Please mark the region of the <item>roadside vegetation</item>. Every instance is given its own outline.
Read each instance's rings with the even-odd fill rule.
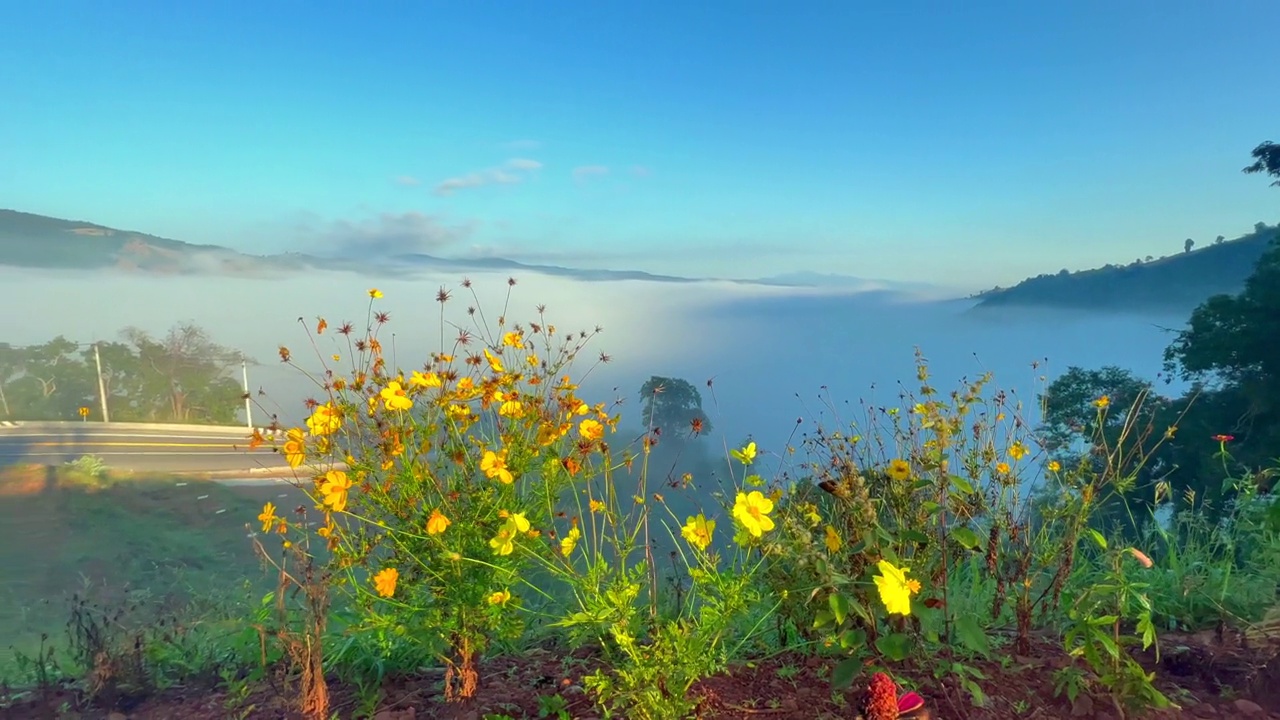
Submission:
[[[1280,245],[1272,245],[1240,295],[1205,302],[1169,349],[1170,369],[1198,380],[1194,395],[1168,400],[1121,371],[1072,369],[1025,402],[987,377],[948,388],[918,354],[914,384],[891,406],[862,406],[849,417],[800,424],[781,448],[715,437],[714,386],[655,376],[640,389],[642,427],[627,429],[619,400],[583,397],[579,385],[610,358],[596,347],[600,330],[560,329],[542,307],[518,321],[507,306],[481,309],[468,283],[438,293],[440,348],[416,367],[397,367],[384,349],[393,325],[372,288],[364,322],[308,322],[305,343],[279,349],[280,359],[315,380],[306,423],[286,431],[277,448],[298,471],[295,497],[226,501],[227,514],[168,509],[174,523],[110,521],[125,496],[91,510],[94,527],[119,527],[112,566],[153,598],[162,584],[130,558],[167,557],[196,574],[226,546],[240,575],[191,585],[184,604],[138,604],[134,595],[96,606],[75,595],[65,635],[16,648],[3,701],[16,716],[96,717],[114,709],[137,717],[600,718],[862,718],[1260,717],[1277,710],[1274,629],[1280,629],[1280,507],[1271,501],[1280,378],[1275,320],[1280,294]],[[64,509],[117,488],[88,461],[53,473],[59,488],[77,476],[86,490],[47,502]],[[11,506],[51,548],[74,535],[15,503]],[[9,550],[24,582],[69,566]],[[1246,402],[1252,423],[1226,426],[1231,402]],[[232,512],[251,523],[234,530],[220,518]],[[160,497],[134,486],[135,500]]]

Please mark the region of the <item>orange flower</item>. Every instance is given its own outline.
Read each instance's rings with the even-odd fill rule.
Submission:
[[[373,579],[375,589],[380,596],[389,598],[393,596],[396,588],[398,577],[398,570],[394,568],[386,568],[377,573]]]
[[[427,522],[426,528],[429,535],[434,535],[443,533],[452,522],[436,508],[432,513]]]

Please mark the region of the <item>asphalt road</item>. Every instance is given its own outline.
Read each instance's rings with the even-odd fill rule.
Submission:
[[[89,454],[100,457],[107,466],[124,470],[186,472],[190,473],[276,470],[287,468],[286,460],[267,443],[253,450],[249,448],[250,429],[242,428],[82,422],[54,423],[40,422],[0,427],[0,466],[23,464],[62,464]]]

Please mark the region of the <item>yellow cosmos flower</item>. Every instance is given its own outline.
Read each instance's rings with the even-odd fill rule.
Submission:
[[[737,459],[745,465],[752,464],[757,455],[757,444],[753,441],[742,448],[730,451],[732,456]]]
[[[1053,460],[1048,463],[1047,468],[1051,472],[1055,473],[1061,471],[1061,465],[1057,460]]]
[[[758,490],[747,493],[738,492],[732,513],[746,531],[754,537],[761,537],[763,533],[772,530],[775,526],[773,519],[768,516],[775,503]]]
[[[488,449],[483,456],[481,462],[481,469],[488,478],[493,479],[497,479],[504,484],[510,484],[514,481],[514,477],[508,468],[506,462],[506,449],[499,454]]]
[[[1103,395],[1097,399],[1093,401],[1094,406],[1099,409],[1103,409],[1107,408],[1111,403],[1111,398],[1107,395]]]
[[[378,299],[383,297],[383,293],[379,289],[375,288],[371,288],[367,291],[369,296],[374,299]]]
[[[581,537],[581,532],[576,525],[572,527],[561,541],[560,546],[560,551],[563,556],[568,557],[572,552]]]
[[[516,348],[521,347],[524,341],[522,333],[517,331],[505,333],[502,341],[505,346]]]
[[[489,349],[485,348],[483,353],[491,369],[496,373],[504,373],[505,369],[500,359],[492,353]]]
[[[352,481],[344,471],[338,470],[329,470],[322,476],[320,489],[323,496],[322,500],[324,505],[328,507],[334,512],[343,512],[347,504],[348,492],[353,485]]]
[[[292,428],[288,431],[286,441],[283,448],[283,453],[290,467],[296,468],[302,465],[305,460],[305,453],[304,432],[299,428]]]
[[[514,548],[514,540],[518,535],[529,531],[531,526],[523,513],[516,513],[510,515],[500,528],[496,536],[490,540],[489,544],[497,555],[510,555]]]
[[[711,543],[714,530],[716,524],[714,520],[709,520],[701,513],[695,517],[688,517],[686,523],[681,530],[682,537],[692,546],[704,552]]]
[[[502,590],[491,594],[487,599],[488,603],[491,605],[504,605],[510,600],[512,596],[509,590]]]
[[[907,615],[911,614],[910,598],[913,593],[919,591],[920,586],[918,581],[908,579],[905,574],[910,570],[905,567],[899,568],[886,560],[882,560],[877,564],[880,574],[873,577],[881,599],[888,613],[893,614]]]
[[[907,480],[910,476],[911,472],[911,468],[909,463],[902,459],[894,459],[889,464],[887,472],[890,478],[899,482]]]
[[[839,535],[833,526],[827,525],[825,528],[825,535],[824,542],[829,552],[834,553],[838,551],[842,545],[842,541]]]
[[[442,386],[443,382],[438,372],[433,372],[423,373],[419,371],[414,371],[411,376],[410,380],[410,384],[415,387],[432,388],[438,388]]]
[[[998,462],[995,468],[997,473],[1003,475],[1010,473],[1011,468],[1009,464],[1005,462]]]
[[[329,403],[316,406],[306,423],[311,435],[323,436],[331,434],[337,431],[341,425],[340,411]]]
[[[598,441],[602,439],[604,431],[603,425],[595,419],[588,418],[581,421],[579,425],[579,433],[584,439],[592,441]]]
[[[394,568],[385,568],[377,573],[373,579],[376,592],[383,597],[393,597],[396,588],[398,577],[398,570]]]
[[[258,517],[262,524],[263,532],[269,532],[272,526],[277,520],[275,513],[276,506],[271,502],[267,502],[263,507],[263,511]]]
[[[438,509],[434,509],[427,522],[426,528],[429,535],[435,535],[443,533],[452,522]]]
[[[517,400],[506,400],[499,406],[499,415],[506,417],[518,418],[524,415],[524,408],[523,403]]]
[[[446,407],[446,415],[451,419],[456,421],[465,419],[469,417],[471,413],[470,407],[466,405],[451,404]]]
[[[594,499],[589,501],[589,506],[590,512],[595,513],[602,512],[605,508],[604,502]]]
[[[400,382],[391,381],[385,388],[380,391],[380,395],[388,411],[400,411],[412,409],[413,403],[412,399],[408,397]]]
[[[1015,462],[1020,460],[1028,454],[1028,448],[1020,441],[1012,444],[1008,449],[1008,454]]]

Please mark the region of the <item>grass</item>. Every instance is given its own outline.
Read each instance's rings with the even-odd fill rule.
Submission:
[[[246,522],[250,522],[267,498],[283,505],[295,501],[299,493],[284,485],[231,487],[209,481],[181,479],[155,474],[106,474],[98,477],[69,467],[25,466],[0,469],[0,567],[5,575],[0,596],[0,648],[13,649],[0,655],[0,678],[14,670],[15,654],[36,655],[42,634],[61,641],[74,595],[110,606],[126,602],[157,608],[180,606],[198,597],[207,606],[215,599],[243,600],[250,591],[260,594],[271,587],[246,535]]]

